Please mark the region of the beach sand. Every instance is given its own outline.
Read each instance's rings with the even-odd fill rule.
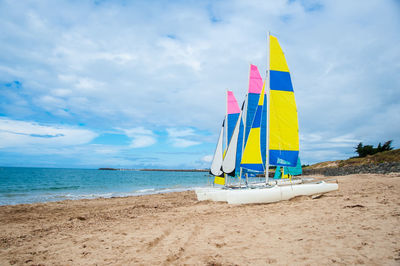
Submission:
[[[348,264],[400,265],[400,173],[385,175],[362,174],[337,177],[340,191],[328,193],[319,198],[301,197],[279,203],[235,206],[224,203],[198,202],[193,191],[120,198],[68,201],[0,207],[0,265],[14,264],[19,265],[131,265],[136,264],[149,265],[168,264],[223,265],[254,265],[277,264],[291,265]]]

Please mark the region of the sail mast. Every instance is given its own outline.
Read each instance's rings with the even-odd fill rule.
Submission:
[[[226,143],[223,155],[223,159],[224,159],[229,142],[228,137],[228,131],[229,127],[228,122],[228,110],[229,100],[228,93],[228,89],[226,89],[226,128],[225,143]],[[225,180],[225,186],[229,185],[228,184],[228,179],[227,181],[228,175],[224,174]]]
[[[248,92],[245,97],[245,107],[243,111],[244,113],[242,120],[243,118],[243,131],[242,148],[242,157],[243,155],[245,144],[245,139],[247,127],[246,124],[247,118],[248,100]],[[239,175],[240,185],[241,187],[241,181],[243,170],[243,169],[240,164],[240,171]],[[251,65],[250,63],[249,74],[249,82],[250,84],[251,74]],[[241,157],[240,160],[242,159]]]
[[[270,32],[268,32],[267,39],[267,60],[266,81],[266,93],[267,109],[267,113],[266,140],[266,156],[265,175],[265,179],[267,185],[269,181],[269,130],[270,118],[269,120],[270,112],[270,77],[269,73],[270,63]]]
[[[246,123],[247,118],[248,100],[248,92],[245,97],[245,105],[243,111],[242,110],[243,114],[242,118],[243,124],[243,129],[242,140],[241,155],[240,162],[242,158],[245,145],[245,141]],[[240,184],[241,186],[241,180],[243,172],[243,169],[239,163],[240,167],[240,171],[239,176]]]

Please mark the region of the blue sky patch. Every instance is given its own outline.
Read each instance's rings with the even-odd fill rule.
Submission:
[[[91,143],[94,144],[115,145],[129,145],[130,141],[130,138],[123,134],[107,133],[103,133],[105,134],[102,134],[93,140],[92,141]]]

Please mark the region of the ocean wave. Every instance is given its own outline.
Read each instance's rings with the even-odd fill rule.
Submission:
[[[2,189],[1,188],[0,193],[4,194],[11,193],[30,192],[41,191],[48,191],[67,190],[76,190],[80,188],[81,187],[76,185],[74,186],[61,186],[41,187],[25,188],[17,189],[19,188]]]
[[[133,192],[138,193],[145,193],[152,192],[156,190],[155,188],[149,188],[147,189],[142,189],[133,191]]]

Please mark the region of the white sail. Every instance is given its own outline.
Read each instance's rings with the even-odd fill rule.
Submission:
[[[222,164],[222,169],[224,173],[229,174],[230,174],[235,171],[236,161],[237,147],[240,128],[240,124],[242,115],[243,112],[241,112],[238,119],[236,124],[230,141]]]
[[[225,119],[221,128],[220,134],[217,145],[214,155],[210,170],[211,174],[212,174],[215,176],[219,176],[223,173],[221,168],[223,159],[223,133],[224,131]]]

